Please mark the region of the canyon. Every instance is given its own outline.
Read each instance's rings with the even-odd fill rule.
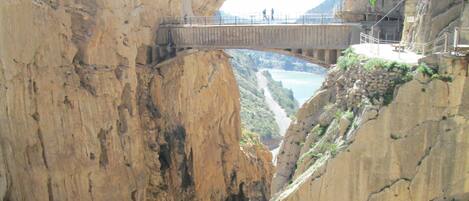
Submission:
[[[469,56],[446,54],[432,54],[411,65],[362,57],[349,50],[330,69],[321,89],[301,107],[288,129],[279,151],[277,166],[273,168],[271,152],[259,142],[258,135],[247,141],[243,138],[240,113],[240,94],[230,61],[230,56],[222,50],[186,50],[164,60],[154,60],[158,57],[155,47],[159,23],[163,17],[188,15],[205,16],[213,15],[224,2],[217,0],[119,0],[5,0],[0,3],[0,199],[6,201],[33,200],[44,201],[71,200],[121,200],[142,201],[211,200],[215,201],[274,200],[303,201],[316,200],[339,201],[384,200],[420,201],[435,200],[469,200]],[[469,23],[467,0],[407,0],[397,12],[404,15],[402,40],[408,49],[416,49],[420,43],[434,40],[457,27],[467,27]],[[369,0],[343,0],[342,16],[352,23],[363,16]],[[380,1],[383,11],[389,11],[395,1]]]

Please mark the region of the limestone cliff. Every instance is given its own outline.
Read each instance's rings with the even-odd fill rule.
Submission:
[[[435,0],[410,0],[405,2],[405,15],[406,17],[404,22],[403,41],[411,45],[418,43],[427,43],[432,42],[437,38],[446,32],[453,33],[455,27],[461,27],[459,26],[467,27],[469,24],[469,19],[467,15],[469,14],[469,8],[467,5],[467,1],[463,0],[447,0],[443,1]],[[466,39],[469,39],[469,35],[466,31],[462,36]],[[451,35],[450,42],[451,42],[452,37]],[[413,46],[417,47],[419,46],[415,45]],[[431,48],[432,46],[426,47]]]
[[[239,97],[233,75],[225,55],[219,52],[203,52],[179,57],[156,66],[151,63],[151,48],[161,16],[177,16],[182,12],[183,1],[127,0],[7,0],[0,3],[0,199],[5,200],[174,200],[264,200],[269,197],[270,163],[269,155],[260,148],[239,149]],[[202,0],[192,2],[191,6],[196,14],[211,14],[223,1]]]
[[[468,58],[460,58],[448,56],[435,56],[425,61],[433,64],[440,74],[434,73],[431,77],[427,75],[429,68],[420,66],[417,72],[410,82],[407,77],[412,69],[395,63],[389,63],[387,69],[370,69],[366,66],[343,69],[337,68],[330,73],[323,87],[298,113],[298,120],[291,125],[279,154],[277,171],[273,180],[272,191],[276,194],[273,200],[289,200],[293,201],[312,200],[326,201],[385,200],[419,201],[428,200],[469,200],[469,165],[468,160],[469,154],[469,105],[467,101],[469,97]],[[408,73],[402,73],[402,69],[409,69]]]

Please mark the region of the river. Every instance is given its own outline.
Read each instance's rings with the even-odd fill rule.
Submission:
[[[258,87],[264,91],[265,100],[269,108],[274,114],[274,118],[279,127],[279,135],[284,136],[291,122],[291,120],[288,116],[285,111],[273,98],[267,86],[267,79],[261,73],[266,70],[271,74],[273,79],[277,81],[281,81],[284,87],[292,90],[295,98],[301,106],[303,104],[319,89],[325,78],[324,74],[311,73],[294,71],[288,71],[276,69],[261,69],[256,74],[258,82]],[[279,148],[275,148],[277,149],[272,150],[273,162],[275,165]]]
[[[321,86],[325,78],[325,74],[312,73],[295,71],[288,71],[277,69],[267,69],[272,76],[274,80],[282,82],[284,88],[292,89],[295,99],[299,102],[300,106],[306,102]]]

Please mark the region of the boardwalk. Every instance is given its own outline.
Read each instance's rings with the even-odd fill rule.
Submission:
[[[351,45],[359,43],[361,29],[359,24],[344,23],[322,16],[322,18],[305,18],[277,20],[266,20],[262,21],[256,20],[237,19],[225,20],[213,18],[188,18],[177,21],[169,20],[161,25],[158,31],[157,45],[160,47],[158,51],[160,56],[168,55],[168,46],[176,50],[195,49],[250,49],[279,52],[303,58],[325,66],[335,63],[342,50],[346,49]]]

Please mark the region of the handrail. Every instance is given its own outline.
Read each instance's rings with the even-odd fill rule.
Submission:
[[[469,45],[469,44],[462,44],[461,41],[461,32],[469,32],[469,27],[456,27],[455,29],[453,43],[454,51],[458,51],[460,46],[463,45]]]
[[[293,16],[267,15],[264,16],[260,15],[252,15],[247,18],[246,17],[230,16],[190,16],[162,17],[159,25],[190,25],[188,26],[197,25],[243,25],[266,24],[324,24],[337,23],[341,23],[344,21],[342,19],[336,18],[331,14],[308,14],[306,15]]]
[[[381,22],[383,20],[391,13],[402,3],[406,0],[401,0],[400,2],[389,11],[388,10],[388,14],[387,12],[386,15],[382,17],[379,21],[372,25],[371,28],[372,35],[374,34],[373,31],[374,33],[373,29],[374,31],[374,26],[375,26]]]
[[[449,32],[448,34],[447,32],[432,41],[425,43],[411,43],[413,44],[406,43],[400,42],[402,41],[382,40],[373,36],[364,33],[360,33],[360,44],[378,44],[377,49],[378,55],[379,53],[379,45],[382,44],[399,44],[405,46],[407,46],[412,45],[414,49],[415,49],[423,55],[433,54],[438,53],[445,53],[449,52]],[[437,45],[442,42],[440,41],[444,41],[442,45]],[[432,50],[429,53],[428,50]],[[438,49],[442,49],[443,50],[438,50]]]

